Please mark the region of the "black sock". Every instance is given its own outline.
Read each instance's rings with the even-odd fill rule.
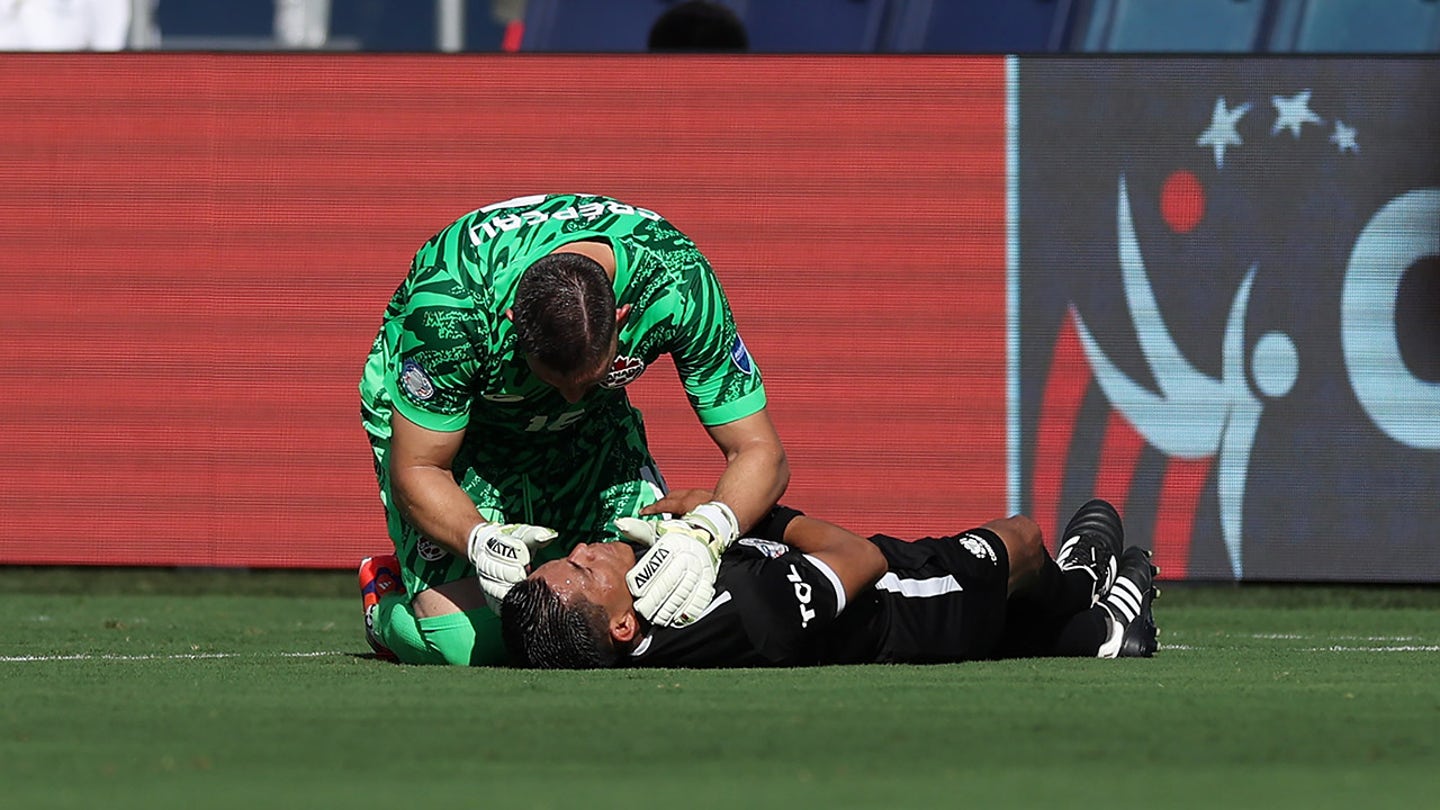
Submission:
[[[1046,557],[1034,581],[1011,596],[1011,605],[1022,604],[1038,616],[1059,619],[1086,610],[1092,606],[1095,581],[1086,571],[1078,569],[1062,570],[1046,551]]]
[[[1111,615],[1103,606],[1097,605],[1071,617],[1060,629],[1054,640],[1050,655],[1073,657],[1095,657],[1101,646],[1107,639],[1111,630]]]
[[[1062,570],[1047,551],[1040,570],[1034,580],[1013,594],[1007,602],[1006,627],[998,652],[998,657],[1093,656],[1107,637],[1109,630],[1109,613],[1093,602],[1094,579],[1084,570]]]

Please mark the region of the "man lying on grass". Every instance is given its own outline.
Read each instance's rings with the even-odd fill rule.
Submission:
[[[883,534],[866,538],[780,505],[735,544],[720,550],[711,606],[690,624],[678,627],[653,626],[637,614],[626,576],[636,564],[636,549],[628,543],[580,544],[566,558],[541,565],[505,595],[501,612],[503,638],[514,664],[539,668],[800,666],[863,663],[937,663],[1006,657],[1058,656],[1147,657],[1155,653],[1157,631],[1151,612],[1155,569],[1141,547],[1124,548],[1121,518],[1109,503],[1094,499],[1071,518],[1056,558],[1049,557],[1037,523],[1023,515],[1000,519],[956,535],[907,542]],[[656,531],[654,523],[620,520],[623,536],[642,546],[650,544]],[[666,496],[676,508],[709,493],[688,491]]]

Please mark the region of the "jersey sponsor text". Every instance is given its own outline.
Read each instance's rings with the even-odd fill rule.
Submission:
[[[786,577],[793,585],[795,595],[798,602],[802,628],[808,627],[808,622],[816,616],[816,611],[809,606],[813,595],[811,585],[802,579],[795,565],[790,564],[790,574]]]

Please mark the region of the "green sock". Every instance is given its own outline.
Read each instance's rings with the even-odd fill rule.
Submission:
[[[414,615],[407,595],[397,594],[382,598],[378,606],[375,627],[382,643],[396,654],[402,663],[471,666],[496,666],[505,664],[506,659],[498,617],[484,606],[474,610],[418,619]]]

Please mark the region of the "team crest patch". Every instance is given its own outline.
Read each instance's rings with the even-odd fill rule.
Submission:
[[[730,351],[730,356],[732,361],[739,370],[748,375],[753,373],[754,369],[754,364],[743,341],[737,334]]]
[[[608,389],[619,389],[629,384],[642,375],[646,367],[645,362],[640,359],[621,355],[616,357],[611,369],[603,380],[599,383],[600,387]]]
[[[433,397],[435,393],[434,385],[421,365],[413,359],[408,359],[403,362],[399,379],[402,387],[412,398],[418,401],[427,401]]]
[[[768,558],[775,559],[790,551],[790,547],[782,543],[756,538],[743,537],[738,540],[740,544],[752,547]]]
[[[998,562],[993,548],[981,537],[972,533],[964,533],[957,538],[958,542],[968,551],[981,560],[987,560],[993,564]]]
[[[424,560],[428,562],[435,562],[443,558],[447,553],[445,549],[427,538],[422,538],[417,544],[417,554]]]

